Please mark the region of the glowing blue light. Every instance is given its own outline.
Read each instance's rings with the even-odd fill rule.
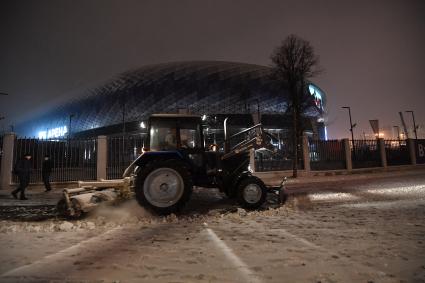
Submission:
[[[314,96],[315,102],[317,107],[320,107],[318,108],[323,109],[322,102],[322,96],[323,98],[321,91],[316,87],[312,84],[309,84],[308,88],[311,95]]]
[[[310,84],[309,87],[309,91],[312,96],[315,92],[315,90],[313,86],[313,85]]]
[[[39,131],[38,134],[38,138],[41,139],[47,139],[63,137],[68,133],[67,126],[61,126],[63,127],[52,128],[54,129],[49,129],[46,131]]]

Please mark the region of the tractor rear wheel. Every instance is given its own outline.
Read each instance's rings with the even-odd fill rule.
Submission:
[[[188,171],[183,163],[176,160],[162,160],[153,162],[144,167],[138,174],[136,182],[136,199],[138,200],[139,204],[161,215],[174,213],[180,210],[189,199],[192,192],[192,183],[189,171]]]
[[[255,209],[261,206],[265,202],[267,194],[267,189],[265,185],[262,180],[254,176],[250,176],[240,181],[238,185],[237,192],[237,199],[239,204],[243,207],[247,209]]]

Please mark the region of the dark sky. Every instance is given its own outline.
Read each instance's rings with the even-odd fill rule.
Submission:
[[[289,33],[294,33],[310,41],[321,60],[321,65],[325,72],[313,80],[328,94],[328,130],[330,137],[338,138],[348,136],[348,114],[340,106],[352,106],[353,122],[357,122],[356,137],[364,132],[371,134],[368,119],[379,119],[382,126],[400,125],[397,111],[414,109],[417,122],[422,128],[421,134],[425,139],[425,71],[425,0],[345,1],[341,0],[325,1],[287,1],[283,0],[269,1],[204,1],[200,0],[174,1],[75,1],[47,0],[33,1],[1,0],[0,5],[0,92],[8,92],[9,96],[0,96],[0,116],[7,116],[0,124],[1,129],[17,122],[28,113],[49,105],[60,97],[73,95],[97,83],[110,78],[124,71],[145,65],[172,61],[193,60],[225,60],[270,65],[270,53]],[[405,116],[409,126],[411,122],[410,116]]]

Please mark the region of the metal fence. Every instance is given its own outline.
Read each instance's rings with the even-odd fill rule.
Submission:
[[[278,144],[275,144],[275,151],[261,150],[256,151],[255,156],[255,171],[258,172],[275,171],[292,170],[293,164],[292,160],[293,152],[293,148],[292,143],[290,139],[280,139]],[[304,167],[301,147],[298,147],[298,169],[303,169]]]
[[[0,171],[1,173],[1,168],[3,153],[3,135],[0,135]]]
[[[359,168],[378,167],[382,166],[381,158],[379,148],[379,140],[354,140],[354,143],[350,141],[351,143],[351,148],[352,164],[353,168]]]
[[[95,180],[97,176],[97,144],[95,138],[83,139],[42,140],[30,138],[15,139],[14,152],[14,163],[26,153],[32,154],[32,171],[30,179],[31,183],[42,182],[42,163],[45,155],[49,155],[53,166],[51,177],[52,182],[64,182],[82,180]],[[107,137],[107,179],[114,179],[121,178],[124,171],[130,163],[138,157],[144,146],[145,136],[137,135],[122,137]],[[320,140],[308,140],[308,149],[310,156],[310,170],[326,170],[345,169],[345,152],[343,141],[333,140],[324,141]],[[291,170],[293,147],[290,139],[280,138],[278,143],[274,144],[275,151],[259,150],[255,152],[255,168],[256,172]],[[378,167],[382,166],[378,140],[355,140],[351,145],[351,149],[353,168],[359,168]],[[411,163],[407,141],[385,140],[385,151],[388,165],[402,165]],[[425,140],[416,140],[415,144],[417,157],[417,163],[425,163]],[[298,149],[299,153],[299,170],[304,168],[301,145]],[[0,165],[3,152],[3,137],[0,135]],[[17,176],[13,176],[13,182],[17,182]]]
[[[32,165],[32,170],[30,178],[31,183],[42,182],[42,164],[44,156],[48,155],[52,163],[52,171],[50,180],[53,182],[64,182],[82,180],[96,180],[97,166],[96,139],[90,139],[44,140],[31,138],[20,138],[15,140],[14,153],[14,164],[25,154],[29,153],[32,157],[31,161]],[[12,179],[14,183],[19,182],[15,174]]]
[[[328,141],[320,140],[312,140],[310,139],[308,144],[309,148],[310,160],[310,166],[311,170],[326,170],[345,169],[346,167],[345,153],[343,143],[343,141],[339,140],[326,140]]]
[[[415,142],[415,146],[416,160],[417,164],[425,164],[425,139],[416,139]]]
[[[114,137],[108,137],[108,147],[107,151],[108,155],[107,162],[107,179],[117,179],[122,177],[124,171],[130,164],[133,161],[141,154],[145,139],[143,136],[137,135],[138,136]]]
[[[408,147],[407,142],[404,140],[385,140],[385,149],[387,162],[388,166],[395,165],[406,165],[411,163],[409,150]]]

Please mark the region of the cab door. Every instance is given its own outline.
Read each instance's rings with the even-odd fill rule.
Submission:
[[[179,149],[187,158],[193,167],[193,170],[199,175],[205,175],[206,170],[205,165],[204,147],[203,142],[201,127],[201,122],[200,118],[186,118],[184,119],[179,119],[177,123],[177,145]]]

